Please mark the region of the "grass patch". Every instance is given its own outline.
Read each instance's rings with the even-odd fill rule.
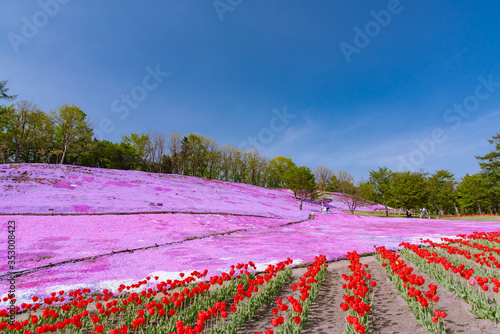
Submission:
[[[382,217],[386,217],[386,215],[385,211],[354,211],[354,215],[365,216],[371,216]],[[406,215],[404,214],[393,213],[389,212],[389,218],[397,218],[406,217]],[[350,214],[351,212],[347,210],[342,211]]]
[[[451,217],[443,218],[441,219],[448,220],[461,220],[480,221],[500,221],[500,216],[467,216],[465,217]]]

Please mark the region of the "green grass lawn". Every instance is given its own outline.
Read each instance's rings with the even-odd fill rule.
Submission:
[[[431,219],[455,220],[463,220],[486,221],[500,221],[500,216],[487,216],[467,217],[463,217],[441,218],[436,215],[431,215]],[[354,215],[367,216],[386,217],[384,211],[354,211]],[[406,214],[393,214],[389,213],[389,218],[406,218]],[[412,215],[412,218],[419,218],[419,215]],[[345,210],[344,213],[350,213],[350,211]],[[426,219],[429,216],[422,217]]]
[[[386,217],[385,211],[354,211],[355,216],[356,215],[365,216],[369,216]],[[404,214],[393,214],[389,213],[389,218],[397,218],[406,217],[406,215]],[[342,211],[346,213],[351,213],[350,211],[346,210]]]
[[[458,217],[448,218],[444,218],[442,219],[449,220],[464,220],[483,221],[500,221],[500,216],[479,216],[475,217]]]

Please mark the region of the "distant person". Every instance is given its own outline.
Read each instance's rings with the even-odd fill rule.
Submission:
[[[332,212],[329,207],[327,207],[326,212],[328,213],[332,213]]]

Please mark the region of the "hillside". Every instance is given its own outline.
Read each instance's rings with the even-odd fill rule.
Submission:
[[[298,210],[297,202],[289,190],[270,189],[239,183],[235,183],[169,174],[157,174],[138,171],[125,171],[61,165],[32,164],[0,165],[0,187],[4,190],[0,195],[0,213],[104,213],[159,212],[169,211],[180,212],[195,212],[228,213],[283,218],[305,218],[309,211],[318,207],[306,203],[303,211]]]
[[[305,202],[302,211],[298,209],[298,201],[293,198],[293,193],[286,189],[272,189],[244,184],[170,174],[159,174],[136,171],[113,170],[63,165],[31,164],[0,165],[0,188],[4,191],[0,192],[0,213],[35,213],[40,214],[63,213],[120,213],[143,212],[167,212],[228,213],[243,215],[255,215],[267,217],[301,219],[307,218],[309,212],[318,210],[318,206]],[[329,205],[332,209],[347,210],[346,206],[339,202],[333,202]]]

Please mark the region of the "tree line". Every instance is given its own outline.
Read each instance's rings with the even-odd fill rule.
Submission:
[[[232,145],[219,145],[215,140],[194,133],[185,135],[174,133],[168,135],[155,131],[125,135],[119,143],[94,138],[93,126],[84,112],[75,105],[64,105],[47,113],[30,101],[21,101],[15,104],[0,107],[0,159],[2,163],[31,163],[70,164],[92,167],[177,174],[277,188],[287,188],[293,190],[296,198],[301,199],[300,208],[305,198],[316,199],[325,191],[342,192],[342,198],[351,212],[367,200],[381,203],[386,206],[386,215],[389,207],[411,209],[428,208],[439,214],[498,213],[500,193],[500,135],[493,136],[490,143],[495,145],[495,150],[484,156],[477,156],[481,169],[479,173],[465,176],[459,181],[448,170],[440,170],[431,174],[425,171],[413,172],[394,172],[384,167],[370,171],[369,180],[357,180],[347,171],[333,171],[326,166],[318,165],[313,171],[305,166],[297,166],[290,158],[279,156],[269,159],[256,149],[248,152]],[[11,101],[17,96],[7,94],[6,81],[0,81],[0,99]]]
[[[317,166],[314,173],[318,187],[322,190],[340,192],[346,196],[344,200],[352,213],[360,205],[370,201],[380,203],[385,206],[386,215],[389,215],[389,207],[419,212],[421,208],[441,216],[445,215],[484,214],[482,213],[498,214],[500,201],[500,134],[496,133],[488,142],[495,147],[491,152],[483,156],[476,156],[481,170],[474,174],[467,174],[459,180],[448,170],[439,170],[432,173],[422,170],[417,172],[407,171],[392,171],[386,167],[380,167],[376,170],[370,170],[368,180],[360,179],[356,181],[350,173],[342,170],[335,172],[325,166]]]

